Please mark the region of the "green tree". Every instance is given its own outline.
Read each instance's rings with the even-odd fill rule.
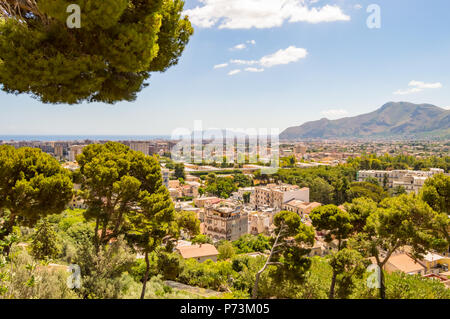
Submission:
[[[243,202],[246,204],[250,203],[251,193],[249,192],[244,192],[243,195]]]
[[[369,177],[364,180],[365,182],[373,184],[377,186],[380,186],[378,179],[374,177]]]
[[[419,259],[431,249],[441,250],[448,246],[448,242],[439,232],[438,221],[439,215],[430,208],[429,205],[416,196],[412,195],[403,195],[398,197],[388,198],[383,201],[378,209],[367,218],[367,223],[362,234],[356,238],[359,243],[359,248],[366,252],[367,255],[374,257],[379,268],[382,269],[395,251],[404,246],[410,246],[412,250],[411,254],[415,259]],[[380,297],[385,300],[386,294],[386,290],[384,276],[384,272],[380,271],[381,278],[380,285]]]
[[[358,251],[346,248],[345,248],[331,255],[330,262],[333,272],[329,295],[330,300],[335,298],[336,283],[338,285],[337,294],[339,298],[348,298],[354,287],[356,279],[361,278],[366,270],[367,265],[367,261]]]
[[[309,216],[315,229],[321,231],[326,231],[325,241],[330,242],[334,239],[338,239],[338,252],[343,248],[343,241],[349,237],[353,230],[352,219],[350,214],[334,205],[327,205],[325,206],[320,206],[312,211]],[[343,270],[338,267],[343,267],[348,264],[347,253],[335,255],[333,261],[337,264],[333,268],[333,273],[330,290],[329,298],[333,299],[334,297],[336,280],[337,276],[341,274]]]
[[[333,202],[333,198],[334,188],[324,179],[320,177],[315,177],[312,181],[310,185],[311,200],[314,201],[325,204],[330,204]]]
[[[167,188],[163,185],[162,180],[161,172],[159,166],[155,173],[154,183],[152,192],[145,190],[140,192],[139,207],[141,208],[133,210],[128,213],[128,217],[131,223],[128,235],[130,239],[144,254],[146,265],[146,271],[144,277],[141,295],[142,300],[145,295],[146,285],[149,278],[150,266],[149,254],[154,251],[163,244],[165,240],[169,240],[173,238],[177,238],[179,233],[179,228],[176,222],[175,211]]]
[[[284,280],[299,282],[303,279],[306,272],[309,268],[311,264],[310,259],[306,256],[310,251],[306,246],[314,244],[314,231],[312,227],[307,226],[302,223],[299,215],[293,212],[285,211],[281,211],[274,216],[275,234],[275,238],[272,238],[272,247],[269,255],[263,267],[257,272],[251,298],[256,299],[258,296],[258,287],[261,275],[270,266],[276,266],[276,270],[272,274],[276,278],[276,282],[280,283]]]
[[[43,219],[43,220],[39,222],[36,229],[36,233],[34,234],[32,243],[31,247],[33,256],[37,259],[42,260],[52,259],[56,258],[59,254],[61,249],[58,240],[57,234],[47,219]]]
[[[347,212],[342,210],[334,205],[325,205],[314,209],[309,216],[315,229],[319,231],[326,231],[326,241],[330,242],[334,239],[338,239],[338,251],[342,248],[343,241],[349,237],[353,230],[351,215]]]
[[[421,191],[421,195],[422,199],[430,205],[435,211],[450,214],[450,176],[442,174],[437,174],[431,178],[427,179]]]
[[[225,241],[220,245],[218,246],[218,250],[219,254],[218,259],[221,260],[226,260],[231,258],[235,255],[235,251],[234,247],[231,242],[227,241]]]
[[[18,225],[33,227],[39,219],[48,215],[61,213],[65,208],[72,197],[73,186],[71,181],[69,172],[61,167],[58,161],[53,158],[49,155],[44,153],[39,149],[29,148],[22,148],[16,149],[9,146],[0,146],[0,241],[12,232],[13,226]]]
[[[397,186],[393,188],[391,192],[392,196],[399,196],[405,194],[407,194],[406,189],[402,186]]]
[[[135,261],[135,254],[133,254],[123,238],[119,237],[116,241],[101,247],[98,252],[91,241],[86,241],[78,245],[76,254],[72,262],[80,267],[81,281],[81,287],[74,290],[82,299],[117,299],[124,288],[124,284],[121,280],[121,275],[130,270]]]
[[[200,221],[197,217],[197,213],[190,211],[182,211],[180,212],[176,212],[175,216],[177,224],[180,228],[184,230],[188,234],[190,238],[192,238],[196,236],[200,233]]]
[[[176,163],[174,167],[174,174],[175,178],[180,179],[180,178],[184,180],[186,177],[185,172],[185,168],[183,163]]]
[[[160,166],[157,159],[151,156],[146,156],[142,153],[134,151],[121,143],[109,142],[105,144],[92,144],[85,147],[77,159],[83,179],[82,184],[83,196],[88,207],[86,216],[95,220],[94,242],[96,247],[106,244],[112,238],[125,233],[127,229],[126,217],[140,202],[143,193],[154,194],[162,185]]]
[[[259,252],[263,253],[271,249],[270,238],[261,234],[255,236],[250,234],[243,235],[237,240],[233,242],[233,246],[237,249],[237,253],[239,254],[255,252]]]
[[[201,234],[200,234],[196,236],[191,240],[192,245],[193,244],[207,244],[205,243],[211,244],[213,243],[211,238],[209,236]]]
[[[112,103],[122,100],[133,101],[140,90],[148,84],[144,83],[150,76],[151,72],[163,72],[177,63],[193,32],[191,25],[187,17],[182,17],[184,2],[180,0],[159,0],[151,1],[129,0],[112,0],[108,1],[92,0],[49,0],[29,1],[8,0],[0,2],[0,82],[4,91],[15,94],[28,93],[45,103],[80,103],[84,101]],[[80,5],[81,13],[80,28],[69,28],[66,24],[69,15],[66,11],[70,4]]]
[[[356,198],[350,203],[344,203],[345,210],[349,213],[351,217],[351,221],[353,228],[354,232],[358,233],[363,231],[366,224],[367,219],[372,213],[376,211],[377,207],[377,203],[370,199],[366,198]]]
[[[387,197],[387,193],[383,189],[381,186],[368,182],[352,182],[347,192],[347,199],[351,201],[356,198],[363,197],[369,198],[376,202],[380,202]]]

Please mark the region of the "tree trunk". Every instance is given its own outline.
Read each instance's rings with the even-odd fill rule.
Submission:
[[[386,299],[386,295],[385,278],[384,273],[382,268],[380,268],[380,298],[382,299]]]
[[[16,216],[17,215],[12,212],[10,212],[10,215],[8,220],[5,224],[4,230],[1,232],[0,236],[0,240],[2,240],[12,233],[16,217]],[[3,251],[7,257],[8,255],[9,257],[10,247],[11,249],[11,244],[4,246]]]
[[[143,285],[140,299],[144,299],[145,297],[146,286],[148,279],[150,269],[150,265],[148,256],[148,252],[146,250],[145,254],[146,270],[144,277]]]
[[[274,250],[277,246],[278,242],[284,227],[282,224],[280,227],[280,230],[277,236],[270,252],[270,254],[263,267],[259,270],[257,274],[256,273],[255,281],[252,293],[252,299],[257,299],[258,290],[259,280],[261,275],[265,270],[270,263],[272,257],[274,252]]]
[[[98,254],[99,250],[99,237],[98,233],[99,227],[99,217],[96,218],[96,223],[94,235],[94,244],[96,253]]]
[[[331,283],[329,295],[329,299],[334,299],[335,291],[335,287],[337,274],[334,270],[333,273]]]

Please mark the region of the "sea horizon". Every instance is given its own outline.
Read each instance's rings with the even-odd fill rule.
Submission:
[[[13,141],[17,142],[22,141],[26,142],[41,141],[53,142],[54,141],[81,141],[85,140],[102,141],[108,140],[112,141],[133,140],[157,140],[162,139],[166,140],[171,139],[171,135],[94,135],[96,134],[88,135],[63,135],[65,134],[57,135],[50,135],[30,134],[18,135],[20,134],[10,135],[6,134],[4,135],[0,135],[0,141],[8,142],[9,141]]]

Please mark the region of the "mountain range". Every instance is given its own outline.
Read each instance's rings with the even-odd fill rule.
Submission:
[[[308,122],[298,126],[288,128],[280,134],[280,139],[286,140],[305,139],[364,138],[450,138],[450,111],[430,104],[416,104],[405,102],[390,102],[385,104],[377,110],[366,114],[334,120],[323,118],[317,121]]]

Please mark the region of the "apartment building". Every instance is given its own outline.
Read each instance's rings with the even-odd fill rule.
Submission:
[[[304,202],[309,202],[309,188],[301,188],[296,185],[280,184],[282,185],[272,184],[265,185],[267,186],[256,187],[254,192],[251,197],[251,202],[257,209],[263,207],[269,207],[278,209],[282,209],[283,204],[293,199],[300,200]]]
[[[364,170],[358,171],[357,179],[360,183],[370,177],[375,178],[379,181],[380,185],[384,185],[385,179],[387,177],[387,187],[392,188],[400,186],[404,187],[408,193],[414,192],[418,193],[423,186],[426,180],[427,179],[435,175],[440,173],[444,173],[443,169],[436,168],[432,168],[428,171],[400,170],[385,171],[383,170]]]
[[[149,155],[150,153],[150,144],[149,142],[137,141],[134,141],[130,142],[130,149],[135,150],[133,151],[141,152],[145,155]]]
[[[83,149],[86,145],[73,145],[69,147],[69,161],[72,162],[76,162],[76,157],[81,154]]]
[[[257,211],[253,211],[248,214],[249,218],[248,231],[250,234],[255,235],[261,234],[270,235],[273,224],[273,218],[276,212],[273,208],[269,208]]]
[[[205,207],[204,222],[204,234],[209,236],[216,241],[223,240],[234,241],[243,235],[248,233],[248,213],[243,210],[241,206],[228,203],[224,203],[216,205]]]
[[[283,210],[294,212],[298,214],[300,216],[309,215],[313,209],[317,208],[317,207],[321,206],[321,204],[317,202],[313,202],[311,203],[296,199],[293,199],[289,201],[284,203],[282,207]]]

